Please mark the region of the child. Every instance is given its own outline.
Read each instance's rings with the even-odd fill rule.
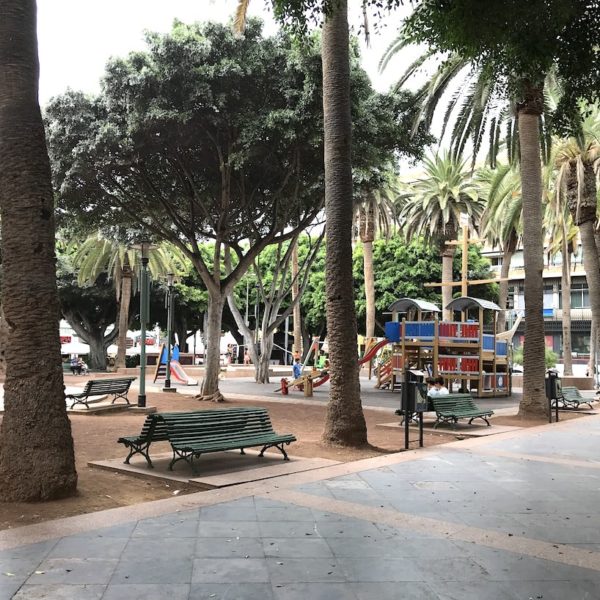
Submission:
[[[434,383],[435,395],[441,396],[442,395],[448,395],[449,391],[447,387],[445,387],[443,377],[439,376],[435,378]],[[434,394],[429,394],[432,395]]]
[[[300,362],[300,358],[296,358],[294,363],[293,366],[293,375],[294,379],[298,379],[301,377],[302,373],[302,366]]]

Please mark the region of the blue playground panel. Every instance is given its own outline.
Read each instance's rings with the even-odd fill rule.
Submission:
[[[389,341],[393,343],[397,343],[401,341],[401,323],[396,321],[385,322],[385,336]]]

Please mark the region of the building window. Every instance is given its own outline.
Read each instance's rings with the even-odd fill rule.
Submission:
[[[587,282],[574,282],[571,286],[571,308],[578,309],[586,308],[590,308],[589,291],[587,284]]]
[[[543,292],[543,308],[548,309],[554,308],[554,288],[553,284],[545,284]]]
[[[582,333],[572,332],[571,336],[572,352],[578,355],[589,355],[590,351],[590,333]]]

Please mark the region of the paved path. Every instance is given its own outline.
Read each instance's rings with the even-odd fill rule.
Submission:
[[[573,421],[355,462],[258,482],[0,532],[0,598],[98,600],[305,600],[450,600],[594,600],[600,598],[600,521],[598,515],[600,480],[600,416],[589,416]]]

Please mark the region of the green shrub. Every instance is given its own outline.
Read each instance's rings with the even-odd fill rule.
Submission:
[[[555,367],[557,362],[558,356],[555,352],[546,347],[545,350],[545,363],[546,369]],[[513,352],[513,364],[523,365],[523,345]]]

